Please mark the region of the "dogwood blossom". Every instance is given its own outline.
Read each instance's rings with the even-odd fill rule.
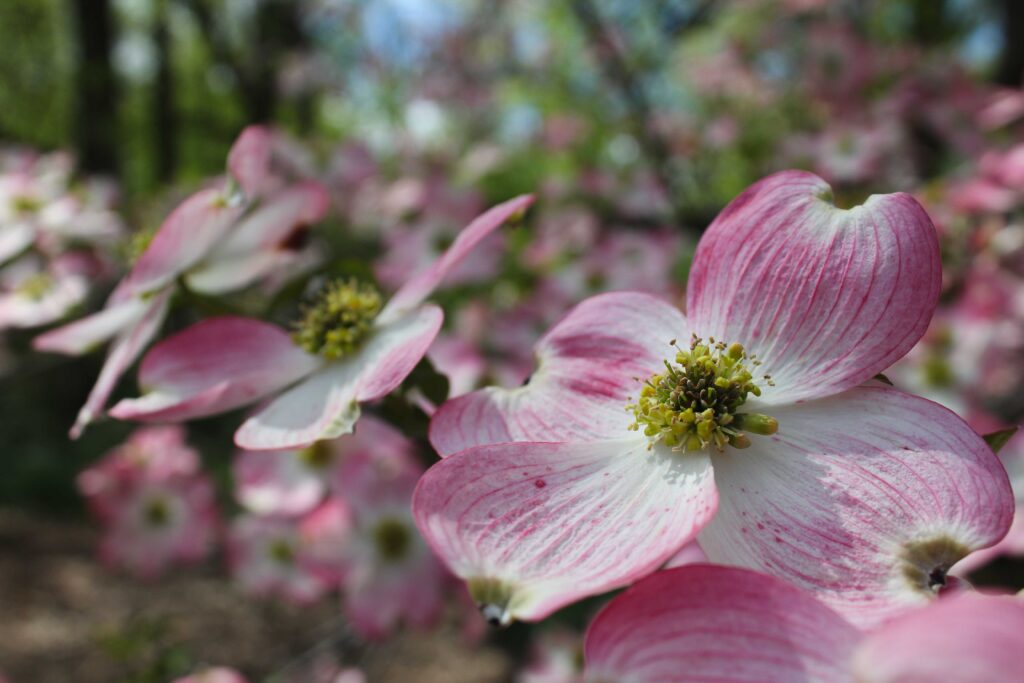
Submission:
[[[805,587],[858,624],[871,624],[934,597],[955,561],[1002,538],[1012,517],[1012,496],[1005,472],[987,445],[960,418],[940,406],[871,380],[911,348],[927,329],[941,286],[936,232],[923,209],[906,194],[873,196],[862,206],[842,210],[832,204],[829,186],[813,174],[791,171],[770,176],[750,187],[722,211],[698,244],[687,292],[688,317],[656,297],[638,293],[610,293],[585,300],[543,337],[536,348],[538,367],[526,385],[516,389],[489,388],[448,401],[432,418],[430,437],[443,459],[426,473],[413,500],[417,524],[436,553],[461,578],[492,621],[537,620],[574,600],[630,583],[657,569],[695,537],[711,561],[760,569]]]
[[[350,509],[352,517],[352,534],[340,551],[345,612],[357,633],[366,639],[380,639],[390,634],[401,624],[422,628],[432,625],[440,615],[447,575],[417,532],[411,513],[411,497],[422,469],[408,451],[399,450],[375,451],[364,449],[353,453],[343,461],[337,475],[337,490]]]
[[[103,529],[99,551],[100,558],[107,565],[125,569],[144,578],[155,578],[173,564],[190,564],[204,559],[212,548],[220,524],[212,484],[199,469],[198,453],[185,443],[183,430],[177,427],[150,427],[137,430],[129,440],[79,475],[78,487]]]
[[[180,281],[184,281],[189,289],[206,294],[218,294],[246,287],[293,262],[295,257],[291,242],[296,230],[322,219],[330,202],[324,188],[311,180],[290,184],[272,166],[274,135],[263,127],[249,127],[237,140],[228,156],[229,177],[191,195],[170,214],[109,298],[103,310],[40,336],[34,342],[35,349],[77,356],[88,352],[112,339],[104,366],[70,433],[74,439],[99,415],[123,373],[130,367],[159,331]]]
[[[360,414],[360,403],[383,397],[399,385],[423,357],[442,326],[443,314],[439,307],[423,302],[448,274],[481,240],[532,204],[531,196],[521,196],[496,206],[473,221],[437,261],[411,278],[386,304],[373,286],[353,280],[334,281],[325,287],[319,300],[305,311],[293,336],[276,325],[252,319],[233,317],[210,318],[160,343],[143,359],[138,380],[145,393],[140,398],[121,401],[109,413],[120,419],[147,420],[183,420],[222,412],[282,392],[243,423],[234,436],[237,446],[251,450],[303,449],[320,440],[335,438],[351,431]]]
[[[936,681],[975,683],[1017,679],[1024,661],[1024,599],[1010,596],[989,596],[968,592],[956,594],[901,616],[866,634],[805,592],[772,577],[743,569],[704,564],[663,571],[644,579],[611,602],[590,625],[585,642],[585,680],[590,683],[626,681],[633,683],[676,683],[711,680],[733,683],[902,683]]]

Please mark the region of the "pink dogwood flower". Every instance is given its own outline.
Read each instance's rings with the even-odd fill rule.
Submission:
[[[184,420],[229,410],[281,393],[244,422],[234,436],[237,446],[250,450],[303,449],[320,440],[332,439],[352,431],[361,411],[358,404],[383,397],[399,385],[423,357],[441,327],[444,315],[438,306],[423,303],[445,276],[482,240],[506,220],[526,210],[533,198],[523,195],[495,207],[475,219],[436,262],[410,279],[386,304],[373,286],[353,280],[332,282],[324,289],[318,302],[305,310],[294,337],[276,325],[252,319],[233,317],[208,319],[160,343],[148,354],[141,364],[139,383],[145,393],[139,398],[120,401],[109,413],[116,418],[138,420]]]
[[[243,514],[233,520],[228,538],[228,562],[233,577],[246,592],[262,597],[276,596],[299,605],[310,604],[325,594],[333,586],[316,567],[317,561],[309,556],[309,547],[306,543],[297,520],[278,517]]]
[[[936,233],[924,210],[907,194],[876,195],[851,210],[834,207],[828,184],[808,172],[778,172],[750,187],[723,210],[702,237],[693,262],[687,294],[688,315],[648,294],[620,292],[596,296],[581,303],[541,339],[535,350],[539,365],[526,386],[513,389],[488,388],[444,403],[431,420],[430,440],[444,458],[425,474],[414,497],[415,520],[428,542],[494,621],[536,620],[575,600],[631,583],[654,571],[696,537],[710,561],[759,569],[810,590],[858,624],[870,624],[931,598],[943,584],[949,567],[972,550],[994,544],[1007,530],[1012,514],[1012,496],[1005,472],[987,445],[958,416],[935,404],[871,380],[909,350],[925,331],[937,303],[941,273]]]
[[[200,470],[198,453],[186,444],[184,430],[176,426],[140,428],[124,443],[79,475],[77,483],[93,514],[103,527],[99,553],[104,564],[125,569],[144,578],[156,578],[172,565],[195,563],[205,558],[212,548],[219,526],[219,518],[212,484]]]
[[[585,642],[585,680],[591,683],[625,681],[632,683],[685,683],[711,680],[729,683],[926,683],[937,681],[976,683],[1016,680],[1024,666],[1024,600],[1018,597],[959,593],[903,615],[866,634],[803,591],[770,576],[743,569],[706,565],[697,565],[660,572],[644,579],[611,602],[590,625]]]
[[[318,442],[305,449],[282,451],[240,451],[236,456],[233,468],[236,498],[245,508],[257,513],[289,516],[305,514],[319,504],[330,491],[338,494],[339,473],[346,459],[360,453],[379,454],[386,458],[395,452],[408,459],[413,459],[413,443],[398,430],[371,414],[361,418],[353,433],[338,439]]]
[[[169,215],[124,279],[120,282],[101,311],[44,334],[35,340],[35,349],[70,355],[85,354],[111,340],[105,364],[70,433],[74,439],[100,414],[123,373],[130,367],[160,330],[180,278],[192,291],[215,295],[244,288],[279,270],[296,258],[289,244],[297,229],[320,220],[328,208],[329,198],[323,186],[311,181],[288,184],[273,167],[274,135],[263,127],[251,127],[242,132],[228,156],[229,179],[192,194]]]
[[[374,451],[365,449],[353,453],[343,461],[338,471],[336,488],[352,514],[352,533],[348,542],[341,548],[342,584],[345,611],[357,633],[365,639],[380,639],[390,634],[401,624],[422,628],[432,625],[440,615],[447,575],[418,533],[412,518],[411,498],[422,469],[410,452],[399,450]]]

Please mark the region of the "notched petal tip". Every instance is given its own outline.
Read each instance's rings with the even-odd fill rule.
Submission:
[[[483,617],[489,625],[496,627],[508,627],[514,620],[510,607],[516,593],[511,585],[498,579],[486,578],[472,578],[467,581],[467,587],[472,598],[477,605]]]
[[[949,580],[947,575],[951,567],[970,553],[970,549],[962,543],[948,536],[940,536],[932,538],[912,541],[904,544],[899,557],[901,574],[914,591],[928,595],[934,595],[946,588]]]

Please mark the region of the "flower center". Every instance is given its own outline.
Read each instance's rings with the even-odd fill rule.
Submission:
[[[379,556],[384,562],[391,563],[399,562],[407,556],[411,544],[412,538],[407,525],[396,519],[386,518],[377,523],[373,531],[373,538]]]
[[[13,198],[12,203],[12,207],[15,213],[23,215],[27,215],[34,214],[42,208],[42,202],[38,199],[30,195],[20,195]]]
[[[278,564],[287,566],[293,564],[295,557],[295,552],[290,542],[284,538],[279,538],[272,541],[268,549],[268,553],[272,560]]]
[[[382,307],[382,297],[375,287],[352,278],[347,280],[335,280],[325,286],[314,303],[304,309],[301,317],[295,324],[294,341],[307,352],[321,355],[330,360],[340,358],[355,351],[370,331],[372,324]]]
[[[143,514],[147,524],[157,528],[165,526],[169,523],[171,516],[171,511],[167,501],[161,498],[155,498],[148,501],[144,507]]]
[[[742,449],[751,444],[745,432],[766,435],[774,434],[779,426],[775,419],[763,414],[738,412],[749,395],[760,396],[761,390],[751,371],[761,363],[747,353],[741,344],[729,344],[709,338],[707,342],[694,335],[688,348],[684,349],[671,342],[677,352],[673,362],[665,361],[665,371],[654,375],[645,382],[637,402],[626,406],[636,417],[629,429],[641,432],[651,440],[651,445],[659,441],[677,451],[697,451],[712,445],[721,452],[727,444]],[[774,385],[770,376],[764,375],[761,380],[769,386]]]
[[[298,456],[302,462],[312,469],[317,470],[324,470],[333,462],[334,456],[328,441],[317,441],[312,445],[299,451]]]
[[[15,291],[19,294],[28,298],[34,301],[42,300],[53,288],[55,284],[53,277],[46,272],[33,274],[27,277],[18,284]]]

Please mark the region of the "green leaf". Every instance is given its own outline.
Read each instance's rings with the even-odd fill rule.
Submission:
[[[993,452],[998,453],[1002,448],[1017,432],[1019,428],[1015,426],[1010,428],[994,432],[987,434],[982,437],[988,445],[992,448]]]

